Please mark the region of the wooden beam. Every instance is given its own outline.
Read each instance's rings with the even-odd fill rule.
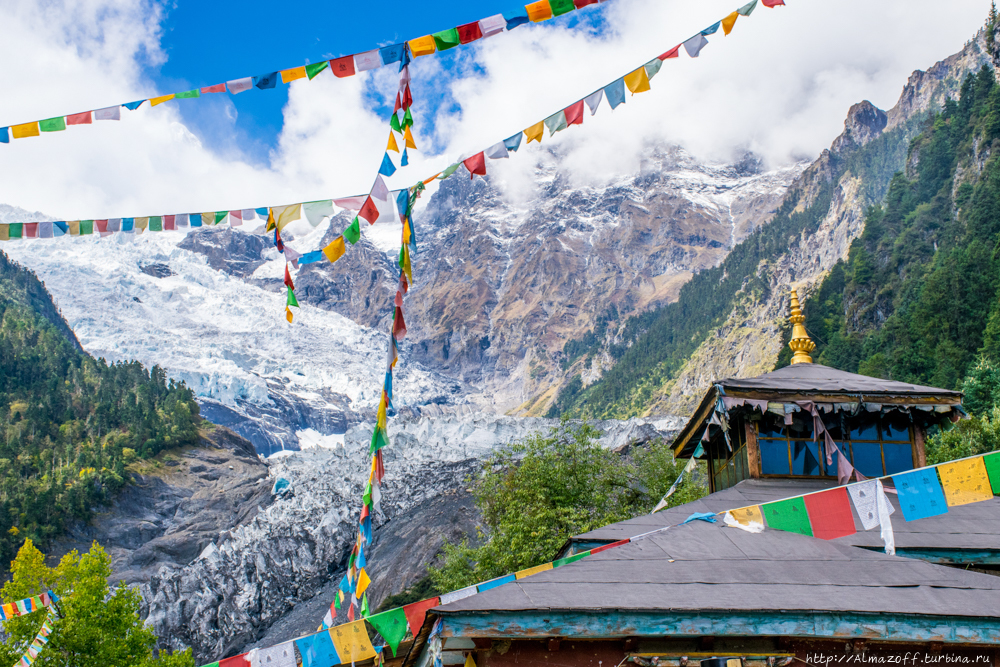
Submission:
[[[607,639],[635,637],[685,637],[770,636],[812,638],[864,638],[880,641],[931,642],[1000,645],[1000,618],[967,617],[851,612],[705,612],[623,611],[603,610],[599,612],[567,611],[508,611],[481,613],[443,614],[442,637],[458,636],[484,638],[537,639],[559,636],[564,642],[576,639]]]
[[[749,420],[745,420],[744,422],[748,461],[749,474],[751,478],[758,479],[761,475],[761,461],[756,429],[753,423]]]

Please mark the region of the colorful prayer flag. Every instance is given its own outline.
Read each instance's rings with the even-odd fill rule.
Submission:
[[[222,93],[226,92],[226,83],[220,83],[212,85],[203,87],[200,88],[200,93],[204,94],[215,93]]]
[[[769,528],[798,533],[811,536],[813,535],[803,497],[797,497],[764,504],[760,506]]]
[[[175,95],[173,94],[166,95],[152,98],[151,97],[149,101],[151,106],[156,106],[163,103],[174,99]]]
[[[327,631],[294,640],[302,659],[302,667],[330,667],[344,662],[339,655],[331,636]]]
[[[550,116],[543,121],[545,125],[549,130],[550,136],[567,128],[567,121],[564,113],[561,109],[560,111]]]
[[[623,77],[604,87],[604,94],[613,111],[619,105],[625,103],[625,85]]]
[[[308,202],[303,205],[305,215],[310,225],[314,227],[318,226],[325,217],[330,217],[334,215],[334,209],[332,200],[319,200],[321,201]]]
[[[711,35],[717,32],[721,24],[721,21],[716,23],[701,31],[701,34],[706,36]]]
[[[128,103],[120,105],[123,106],[131,111],[137,110],[146,100],[139,100]]]
[[[982,457],[942,464],[937,466],[940,477],[942,487],[948,506],[952,507],[992,499],[993,493],[985,464]]]
[[[402,62],[405,50],[405,43],[400,43],[378,49],[382,65],[388,65],[397,62]]]
[[[644,67],[640,67],[624,77],[625,86],[634,94],[650,90],[649,80]]]
[[[92,124],[92,119],[93,113],[90,111],[79,113],[66,116],[66,125],[75,125]]]
[[[341,78],[352,76],[355,74],[354,60],[353,56],[344,56],[344,57],[333,59],[329,61],[331,71],[338,77]]]
[[[254,84],[257,88],[262,90],[275,88],[278,78],[279,72],[272,72],[267,74],[254,77]]]
[[[515,152],[517,151],[520,145],[523,134],[522,132],[519,132],[514,135],[504,140],[503,142],[508,151]]]
[[[646,73],[648,79],[650,80],[657,74],[660,69],[662,65],[662,61],[658,58],[654,58],[654,59],[646,63],[643,67]]]
[[[485,157],[483,152],[479,152],[463,161],[470,174],[470,180],[474,179],[474,175],[478,174],[482,176],[486,175]]]
[[[504,159],[509,157],[509,154],[504,142],[499,142],[484,150],[486,157],[492,159]]]
[[[765,7],[773,8],[780,5],[785,5],[784,0],[761,0]]]
[[[483,19],[478,22],[483,37],[489,37],[502,32],[506,27],[507,22],[504,18],[502,14],[497,14]]]
[[[551,562],[524,569],[515,573],[516,580],[519,580],[541,572],[553,569],[553,564]]]
[[[410,50],[414,57],[429,55],[435,53],[436,49],[435,39],[431,34],[426,36],[411,40],[408,42]]]
[[[39,128],[41,132],[47,132],[64,131],[66,128],[65,117],[56,117],[48,119],[39,122]]]
[[[176,99],[200,98],[200,90],[196,88],[188,91],[180,92],[175,94]]]
[[[387,145],[387,151],[391,150],[392,151],[399,152],[398,144],[395,139],[395,135],[391,130],[390,132],[389,139]]]
[[[335,238],[331,243],[324,247],[322,251],[329,262],[334,263],[346,253],[346,247],[343,234]]]
[[[0,143],[9,143],[10,139],[9,132],[9,127],[0,128]]]
[[[287,84],[295,80],[306,78],[307,74],[304,66],[298,67],[280,71],[281,78],[283,83]]]
[[[684,42],[683,45],[686,51],[690,57],[694,58],[698,57],[700,52],[708,42],[705,36],[700,33]]]
[[[984,464],[987,470],[993,493],[1000,496],[1000,452],[994,452],[983,457]]]
[[[899,502],[906,522],[947,513],[947,505],[935,468],[924,468],[910,471],[891,476],[898,495]]]
[[[279,207],[273,207],[272,210],[274,217],[276,226],[279,232],[283,231],[286,226],[292,222],[300,219],[301,215],[302,203]]]
[[[373,50],[358,54],[355,54],[354,58],[355,62],[355,67],[358,72],[374,69],[381,67],[381,59],[378,50]]]
[[[574,10],[575,9],[573,0],[549,0],[549,2],[553,16],[559,16]]]
[[[457,31],[460,43],[464,45],[477,40],[483,37],[483,33],[479,22],[473,22],[458,27]]]
[[[378,209],[371,196],[369,196],[359,212],[359,216],[369,222],[369,224],[373,224],[378,219],[379,215]]]
[[[307,64],[305,68],[306,75],[310,81],[329,66],[329,62],[324,60],[317,63]]]
[[[94,113],[94,120],[120,120],[120,106],[116,106],[95,110]]]
[[[342,664],[358,662],[374,657],[376,653],[369,639],[364,620],[359,620],[332,628],[328,631],[331,637]]]
[[[743,16],[750,16],[757,4],[758,0],[751,0],[751,1],[737,10],[737,13]]]
[[[725,17],[721,22],[724,32],[724,34],[728,36],[732,30],[740,14],[739,11],[735,11]]]
[[[460,43],[460,37],[456,28],[452,28],[447,30],[441,31],[432,35],[437,51],[442,51],[450,49],[456,46]]]
[[[585,101],[590,111],[592,116],[595,115],[600,103],[604,96],[603,88],[586,97]],[[567,119],[569,118],[569,114],[567,114]]]
[[[525,129],[523,133],[527,139],[526,144],[535,141],[541,143],[544,131],[545,124],[543,120]]]
[[[378,173],[387,177],[391,177],[395,173],[396,169],[395,165],[392,162],[387,153],[386,153],[380,166]]]
[[[529,20],[533,22],[540,22],[552,18],[553,12],[548,0],[540,0],[537,2],[531,3],[525,6]]]
[[[37,136],[40,134],[38,122],[29,123],[11,126],[11,130],[14,138],[16,139]]]
[[[405,146],[408,148],[418,149],[416,145],[409,126],[406,126],[404,133]],[[409,111],[406,112],[409,113]]]
[[[382,637],[390,647],[395,658],[398,647],[407,634],[408,628],[406,616],[402,608],[396,608],[370,617],[366,620]]]
[[[403,608],[411,633],[416,637],[420,631],[425,619],[426,613],[429,609],[438,606],[440,598],[436,597],[406,605]]]
[[[676,46],[658,57],[661,61],[665,61],[666,59],[675,58],[679,57],[679,51],[681,45]]]
[[[583,114],[584,100],[581,99],[563,110],[565,121],[567,126],[577,124],[583,124]]]
[[[230,93],[235,95],[246,91],[253,87],[254,84],[253,77],[247,77],[229,81],[225,84],[228,88]]]
[[[846,489],[841,486],[822,492],[805,495],[804,500],[812,528],[814,537],[827,540],[854,534],[856,531],[852,512]]]
[[[360,226],[358,217],[356,215],[351,224],[344,231],[342,235],[345,240],[355,245],[360,239]]]

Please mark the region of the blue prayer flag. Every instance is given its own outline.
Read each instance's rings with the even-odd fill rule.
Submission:
[[[504,140],[504,144],[508,151],[516,152],[520,146],[523,134],[521,131],[516,134]]]
[[[256,208],[255,211],[258,216],[262,219],[267,220],[269,212],[267,207],[262,208]]]
[[[193,214],[189,214],[189,222],[191,227],[198,227],[202,226],[202,217],[200,213]]]
[[[910,521],[947,513],[947,503],[937,476],[936,468],[931,467],[898,474],[891,477],[898,494],[899,501],[905,520]]]
[[[625,91],[624,78],[620,78],[607,86],[604,89],[605,96],[612,109],[625,102]]]
[[[401,158],[401,166],[407,166],[408,164],[408,159],[407,148],[404,147],[403,152]]]
[[[330,667],[341,664],[343,662],[338,655],[331,636],[327,630],[316,634],[295,640],[296,645],[302,657],[302,667]]]
[[[253,76],[254,84],[258,89],[270,89],[275,88],[278,77],[278,72],[273,72],[268,74],[254,77]]]
[[[401,43],[379,49],[379,52],[383,66],[392,63],[402,61],[405,48],[405,43]]]
[[[121,231],[125,232],[129,232],[134,230],[134,218],[123,218],[122,221]]]
[[[389,157],[387,152],[384,157],[378,173],[387,177],[391,176],[396,172],[396,168]]]
[[[404,43],[403,55],[401,59],[400,66],[400,72],[412,61],[410,50],[408,43]]]
[[[9,135],[8,127],[0,128],[0,143],[9,143],[10,140]]]
[[[320,250],[305,253],[299,258],[298,263],[301,265],[315,263],[320,261],[324,259],[323,252]]]
[[[722,22],[720,21],[700,32],[703,35],[710,35],[716,33],[719,28]]]
[[[54,236],[60,236],[64,235],[68,233],[69,229],[67,222],[63,221],[56,221],[52,223],[53,225],[53,230]]]
[[[357,562],[357,566],[359,570],[365,567],[367,562],[365,557],[364,548],[360,547]]]
[[[398,193],[396,200],[397,208],[399,212],[400,218],[406,217],[405,216],[409,206],[409,193],[407,189],[403,189]]]
[[[385,373],[384,390],[386,394],[390,401],[391,401],[393,391],[392,388],[392,373],[390,372]]]
[[[513,12],[509,14],[505,13],[504,17],[506,21],[506,29],[509,31],[514,29],[529,22],[529,19],[523,9],[520,11]]]
[[[123,106],[131,111],[138,109],[146,100],[140,100],[120,105]]]
[[[516,580],[516,574],[509,574],[477,585],[477,589],[480,593]]]

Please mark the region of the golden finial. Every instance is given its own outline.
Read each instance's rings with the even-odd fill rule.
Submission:
[[[790,298],[790,308],[791,314],[789,319],[793,326],[792,335],[789,345],[794,353],[790,364],[805,363],[814,363],[809,353],[816,349],[816,344],[810,339],[803,324],[805,319],[800,306],[796,290],[792,288]]]

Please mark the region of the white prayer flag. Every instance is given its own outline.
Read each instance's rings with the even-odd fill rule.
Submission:
[[[698,57],[700,52],[708,42],[704,35],[699,34],[691,38],[683,43],[684,48],[690,57],[694,58]]]
[[[227,82],[228,91],[232,94],[236,94],[250,90],[253,86],[253,77],[247,77]]]
[[[506,21],[502,14],[498,14],[483,19],[479,21],[480,29],[484,38],[503,32],[506,27]]]
[[[493,159],[501,159],[508,158],[509,154],[504,142],[500,142],[486,149],[485,153],[486,157]]]
[[[375,200],[384,201],[389,198],[389,191],[381,175],[378,175],[374,185],[370,194]]]
[[[100,109],[94,111],[94,120],[120,120],[120,106],[116,106]]]
[[[241,211],[242,217],[243,222],[248,222],[254,220],[256,216],[256,213],[254,209],[244,209]]]
[[[374,50],[367,52],[354,55],[356,71],[365,71],[377,68],[382,66],[381,60],[378,50]]]
[[[730,512],[726,512],[724,516],[724,523],[728,526],[734,527],[752,533],[761,533],[765,528],[763,524],[755,522],[749,522],[746,526],[735,519]]]
[[[584,99],[590,111],[592,116],[595,115],[598,108],[603,98],[604,93],[603,88],[593,93]]]
[[[323,218],[334,215],[333,200],[325,200],[323,201],[304,203],[304,212],[307,219],[311,226],[315,227],[319,225]]]

